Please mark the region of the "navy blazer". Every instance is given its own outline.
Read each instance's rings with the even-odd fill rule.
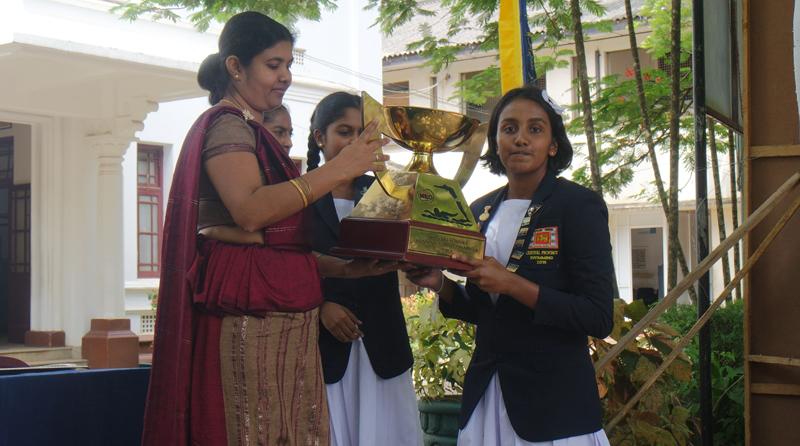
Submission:
[[[474,409],[481,399],[493,375],[497,372],[504,403],[512,426],[519,437],[530,442],[547,441],[595,432],[602,428],[602,414],[593,365],[588,351],[587,336],[604,338],[611,332],[613,323],[612,263],[607,210],[602,197],[590,190],[548,172],[532,199],[543,206],[532,216],[517,274],[539,285],[540,292],[537,306],[532,310],[507,295],[501,295],[494,305],[489,295],[470,282],[455,295],[451,304],[440,300],[440,309],[444,315],[477,324],[476,348],[466,374],[460,419],[461,428],[465,427]],[[476,217],[490,205],[490,218],[482,224],[483,232],[507,193],[505,186],[475,201],[470,208]],[[541,241],[532,242],[534,233],[556,235],[555,242],[543,250]],[[502,230],[519,231],[517,227]]]
[[[392,272],[385,275],[355,279],[323,278],[322,287],[324,299],[347,307],[362,323],[360,328],[364,335],[362,339],[373,369],[379,377],[386,379],[400,375],[411,367],[413,361],[400,298],[397,272]],[[332,196],[328,194],[314,203],[313,250],[326,254],[337,244],[339,235],[339,222]],[[319,343],[325,382],[329,384],[340,381],[346,371],[352,343],[341,343],[320,323]],[[354,201],[358,201],[375,178],[367,175],[356,178]]]

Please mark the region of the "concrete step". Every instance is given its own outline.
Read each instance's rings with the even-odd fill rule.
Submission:
[[[53,360],[31,361],[27,364],[32,367],[53,366],[58,366],[63,365],[67,366],[84,367],[88,366],[88,361],[84,359],[68,359],[64,360]]]
[[[66,347],[29,347],[22,345],[17,346],[7,346],[0,349],[0,355],[13,357],[22,360],[29,364],[50,361],[59,363],[64,362],[73,362],[76,358],[80,359],[80,348]]]

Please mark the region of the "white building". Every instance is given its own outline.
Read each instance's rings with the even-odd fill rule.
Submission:
[[[131,24],[108,12],[119,2],[96,0],[6,0],[0,18],[0,253],[0,341],[21,342],[26,332],[65,332],[67,345],[79,345],[93,317],[131,317],[133,330],[140,333],[151,330],[150,307],[146,296],[157,289],[158,238],[172,171],[187,129],[209,103],[195,81],[197,68],[207,54],[215,52],[219,26],[200,34],[188,23],[155,22],[143,18]],[[293,84],[286,97],[296,127],[292,156],[305,156],[310,111],[322,97],[335,90],[366,90],[378,98],[381,93],[381,42],[376,28],[371,28],[375,12],[362,10],[366,2],[343,2],[335,12],[324,14],[320,23],[298,22]]]
[[[439,38],[446,38],[448,17],[446,9],[437,6],[439,0],[429,0],[422,6],[437,13],[433,16],[417,17],[397,29],[388,37],[384,37],[384,96],[398,103],[454,110],[487,121],[497,97],[482,106],[467,104],[458,98],[458,83],[493,65],[499,65],[496,51],[483,51],[476,46],[482,34],[476,24],[464,23],[456,36],[449,37],[450,41],[462,46],[456,60],[438,73],[433,72],[419,52],[407,50],[407,45],[420,39],[424,30]],[[617,278],[621,297],[631,301],[638,288],[651,288],[663,296],[666,280],[667,249],[667,223],[660,205],[637,197],[643,189],[654,189],[650,163],[646,161],[638,167],[634,180],[618,197],[606,197],[610,213],[610,227]],[[632,66],[625,16],[624,2],[620,0],[603,0],[607,13],[605,17],[614,23],[611,33],[590,33],[585,45],[587,58],[587,73],[598,80],[609,74],[624,75]],[[680,175],[680,215],[679,236],[690,270],[697,262],[695,244],[694,173],[682,165]],[[576,70],[574,57],[566,67],[547,71],[544,82],[539,82],[558,103],[566,105],[577,101],[572,85]],[[478,167],[464,190],[466,198],[470,201],[504,184],[505,179],[491,174],[486,168]],[[721,178],[728,234],[732,231],[729,178],[727,155],[721,158]],[[708,173],[711,243],[712,249],[719,241],[712,178]],[[449,153],[435,157],[437,167],[443,175],[453,175],[459,154]],[[719,293],[724,287],[721,266],[719,262],[712,271],[712,293]],[[665,182],[669,180],[669,159],[664,153],[658,162]],[[644,67],[654,67],[660,63],[640,49],[640,56]],[[650,32],[645,22],[637,30],[639,45]],[[588,163],[586,159],[576,154],[572,168]],[[644,4],[642,0],[633,0],[632,7],[636,11]],[[572,42],[565,42],[560,48],[573,48]],[[594,18],[584,15],[583,20],[589,23]],[[573,138],[573,143],[580,142],[580,138]],[[571,177],[569,170],[563,176]]]

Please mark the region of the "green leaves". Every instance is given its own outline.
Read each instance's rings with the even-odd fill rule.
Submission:
[[[691,364],[686,357],[679,357],[659,380],[653,385],[629,414],[609,435],[611,444],[618,445],[662,445],[688,444],[693,419],[674,389],[681,386],[691,377]],[[674,347],[674,336],[678,332],[663,321],[652,325],[598,376],[598,388],[608,390],[602,398],[606,423],[610,421],[651,376],[662,363],[664,358]],[[614,328],[609,340],[590,339],[593,359],[598,359],[638,321],[647,313],[648,309],[641,301],[626,302],[618,298],[614,302]]]
[[[500,96],[500,70],[498,66],[493,65],[485,70],[467,79],[457,82],[456,86],[463,92],[459,95],[468,103],[478,105],[484,105],[489,98]]]
[[[648,311],[647,307],[642,300],[635,300],[625,306],[625,316],[630,319],[635,323],[639,321]]]
[[[437,399],[450,395],[456,395],[462,392],[465,373],[474,349],[475,329],[472,325],[453,319],[447,319],[438,311],[433,292],[419,292],[403,299],[403,307],[414,360],[412,374],[415,388],[419,397],[427,399]]]
[[[170,20],[174,22],[180,18],[181,9],[189,14],[188,18],[199,31],[206,31],[212,21],[224,22],[235,14],[246,11],[256,11],[261,12],[290,27],[299,19],[319,20],[323,10],[332,10],[336,8],[336,0],[228,0],[224,1],[212,0],[141,0],[123,3],[112,8],[111,12],[121,14],[122,18],[132,21],[144,15],[150,16],[155,20]]]
[[[635,83],[632,70],[622,75],[610,75],[590,84],[595,94],[592,101],[592,106],[596,137],[599,149],[598,160],[601,167],[604,192],[615,197],[632,181],[634,172],[643,162],[649,164],[645,136]],[[668,74],[658,68],[643,71],[644,89],[655,143],[657,150],[666,151],[669,145],[670,87]],[[685,163],[690,163],[693,145],[692,118],[686,113],[691,105],[691,73],[687,70],[681,80],[682,114],[679,146]],[[579,103],[571,107],[574,118],[566,124],[569,135],[582,136],[584,131],[582,117],[577,111],[581,108]],[[573,172],[573,180],[585,185],[591,185],[586,167],[580,167]],[[576,143],[572,146],[579,152],[583,145]],[[643,190],[640,196],[648,196],[647,190]]]
[[[409,22],[414,16],[431,16],[435,14],[433,11],[421,7],[416,0],[369,0],[366,9],[378,8],[379,14],[375,24],[379,25],[381,30],[386,35],[390,35],[397,27]]]
[[[744,362],[743,341],[743,320],[744,306],[741,300],[724,305],[716,312],[711,320],[712,356],[711,360],[713,415],[714,421],[714,440],[716,445],[742,445],[744,436],[744,401],[743,366]],[[676,360],[667,372],[682,381],[674,390],[678,397],[691,412],[690,419],[696,416],[698,408],[697,398],[698,394],[697,379],[693,379],[698,370],[690,364],[695,364],[698,357],[697,343],[695,338],[687,347],[686,352],[688,357],[685,361]],[[691,305],[677,305],[666,312],[659,320],[673,326],[679,333],[686,333],[697,319],[697,309]]]

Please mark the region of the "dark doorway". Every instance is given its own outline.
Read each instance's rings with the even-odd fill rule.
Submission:
[[[0,141],[0,340],[4,339],[12,343],[24,343],[24,337],[30,326],[30,240],[31,218],[31,193],[30,184],[14,186],[14,137],[2,137]]]
[[[650,228],[637,228],[631,229],[631,245],[632,279],[633,295],[634,299],[641,299],[649,306],[663,296],[663,229],[659,227]]]

